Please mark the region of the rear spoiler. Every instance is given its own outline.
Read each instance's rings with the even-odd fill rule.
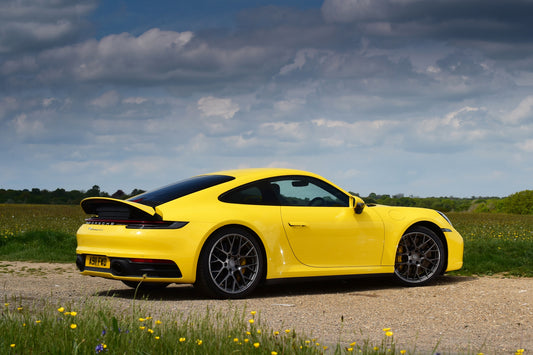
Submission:
[[[81,201],[81,206],[85,213],[95,215],[101,218],[105,218],[136,219],[161,220],[161,216],[158,215],[153,207],[130,201],[104,197],[90,197]]]

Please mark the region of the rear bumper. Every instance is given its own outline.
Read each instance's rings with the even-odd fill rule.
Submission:
[[[136,278],[145,279],[148,281],[151,279],[173,279],[181,279],[182,275],[180,269],[174,262],[170,261],[163,263],[141,262],[132,261],[130,258],[120,258],[110,257],[109,268],[103,268],[87,266],[86,263],[86,255],[78,253],[76,263],[78,268],[82,273],[87,275],[102,276],[102,274],[108,274],[108,278],[131,280],[131,278]]]

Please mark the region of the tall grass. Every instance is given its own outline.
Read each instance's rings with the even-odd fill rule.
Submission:
[[[53,305],[48,301],[39,305],[21,305],[19,300],[6,300],[0,315],[0,354],[92,354],[99,353],[148,354],[230,354],[234,353],[255,354],[348,354],[352,353],[365,354],[411,354],[410,351],[396,348],[392,330],[383,329],[383,340],[375,344],[366,341],[341,344],[322,344],[320,339],[311,339],[290,329],[273,330],[263,325],[259,314],[234,308],[226,311],[211,312],[208,307],[205,312],[187,315],[177,312],[161,314],[153,314],[134,306],[127,310],[122,311],[111,309],[107,304],[87,301],[77,305]]]
[[[482,275],[503,274],[513,276],[520,276],[533,277],[533,215],[524,215],[481,213],[447,213],[455,227],[463,236],[465,245],[464,254],[464,267],[457,273],[463,275]]]

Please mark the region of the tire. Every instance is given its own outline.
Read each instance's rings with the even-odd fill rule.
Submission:
[[[149,282],[144,282],[130,281],[122,280],[123,283],[129,287],[136,289],[138,288],[139,290],[144,291],[151,291],[161,289],[166,287],[170,284],[169,283]]]
[[[438,276],[442,274],[445,263],[446,255],[442,241],[433,231],[425,227],[419,226],[410,229],[402,236],[398,245],[395,259],[394,276],[399,283],[408,286],[420,286],[434,281]]]
[[[233,227],[221,230],[214,233],[205,244],[199,259],[195,286],[211,297],[227,299],[244,298],[251,294],[261,281],[265,265],[261,244],[253,234],[242,228]]]

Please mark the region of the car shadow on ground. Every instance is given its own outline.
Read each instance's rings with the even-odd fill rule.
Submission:
[[[292,280],[285,280],[281,282],[262,285],[250,295],[247,299],[281,298],[323,294],[359,294],[370,297],[378,296],[368,292],[389,289],[407,288],[397,284],[391,277],[382,276],[380,277],[362,277],[342,279],[304,280],[300,279]],[[136,290],[117,282],[117,288],[99,291],[93,295],[101,298],[110,297],[128,299],[171,301],[180,301],[211,300],[191,285],[180,285],[174,284],[165,288],[150,291]],[[476,279],[476,277],[446,275],[441,277],[434,283],[423,287],[443,286],[456,284]]]

